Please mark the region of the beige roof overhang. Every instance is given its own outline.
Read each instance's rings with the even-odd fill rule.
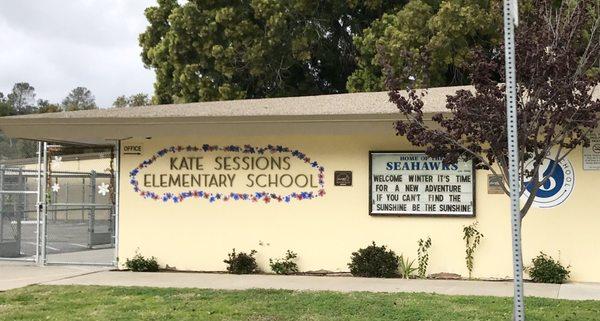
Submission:
[[[0,130],[10,137],[53,142],[65,142],[104,145],[134,137],[182,136],[275,135],[279,134],[294,135],[332,135],[370,133],[387,131],[393,133],[393,122],[400,117],[395,105],[391,103],[387,92],[374,92],[294,97],[208,102],[90,110],[4,117],[0,117]],[[433,114],[445,111],[446,96],[452,94],[461,89],[472,90],[471,86],[430,88],[424,99],[426,114]]]

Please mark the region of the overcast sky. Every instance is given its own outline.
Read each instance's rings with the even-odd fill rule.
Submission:
[[[73,87],[82,86],[89,88],[95,96],[97,104],[101,107],[109,107],[117,96],[124,94],[128,95],[140,92],[151,94],[154,75],[151,70],[145,69],[141,61],[137,37],[144,30],[147,23],[143,14],[145,8],[154,4],[155,0],[19,0],[0,0],[0,92],[8,93],[15,82],[28,82],[36,88],[37,98],[47,99],[53,102],[60,102]]]

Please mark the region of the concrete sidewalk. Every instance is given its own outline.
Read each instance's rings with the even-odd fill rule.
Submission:
[[[202,288],[234,290],[250,289],[254,288],[320,291],[318,290],[347,292],[356,291],[381,292],[421,292],[454,295],[470,295],[501,296],[508,297],[513,295],[512,282],[498,281],[428,280],[383,279],[347,277],[295,276],[263,275],[239,275],[204,273],[182,273],[172,272],[150,273],[142,273],[111,271],[100,272],[47,282],[44,284],[69,285],[146,286],[159,287]],[[531,296],[576,300],[600,300],[600,283],[570,283],[561,285],[528,283],[524,286],[526,295]]]
[[[85,275],[85,274],[108,270],[110,268],[104,267],[82,266],[50,266],[42,267],[38,266],[33,263],[13,262],[0,262],[0,291],[4,291],[29,285],[36,284],[41,284],[52,281],[60,280],[66,278]]]
[[[16,269],[17,265],[9,266],[2,264],[0,268],[0,289],[4,290],[30,284],[69,285],[137,286],[188,288],[202,288],[236,290],[250,289],[254,288],[299,290],[306,291],[333,291],[346,292],[357,291],[380,292],[419,292],[455,295],[475,295],[509,297],[513,294],[512,283],[503,281],[420,280],[382,279],[345,277],[254,275],[237,275],[206,273],[179,273],[175,272],[143,273],[108,271],[104,268],[66,266],[62,267],[54,266],[46,267],[26,266]],[[525,292],[527,296],[576,300],[600,300],[600,283],[570,283],[561,285],[526,283]]]

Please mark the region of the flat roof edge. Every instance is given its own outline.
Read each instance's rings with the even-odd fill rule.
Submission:
[[[113,117],[91,118],[4,118],[0,117],[0,130],[4,127],[42,125],[129,125],[162,124],[225,123],[258,123],[281,122],[352,122],[357,121],[364,122],[400,119],[401,115],[398,111],[392,113],[352,114],[324,114],[302,115],[263,115],[241,116],[202,116],[180,117]]]

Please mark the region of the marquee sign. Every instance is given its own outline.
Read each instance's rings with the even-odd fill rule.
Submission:
[[[130,172],[130,182],[134,191],[144,198],[166,202],[178,203],[190,198],[206,199],[210,202],[222,201],[281,202],[289,203],[294,200],[314,199],[325,195],[324,182],[324,167],[300,151],[281,146],[270,145],[262,147],[246,145],[242,147],[233,145],[221,146],[205,144],[201,146],[172,146],[160,150],[142,162]]]
[[[565,201],[570,195],[573,190],[575,182],[575,177],[573,168],[569,160],[565,158],[558,164],[553,160],[546,158],[540,167],[539,172],[539,178],[542,179],[547,176],[550,175],[550,176],[543,186],[539,188],[534,199],[533,206],[540,208],[551,208],[559,205]],[[526,189],[523,195],[523,201],[525,201],[530,195],[532,187],[526,184]],[[533,169],[532,161],[526,166],[529,170]]]
[[[475,216],[474,195],[475,181],[473,165],[471,161],[460,161],[456,164],[443,164],[442,160],[428,157],[425,153],[411,152],[370,152],[370,215],[418,215],[441,216]]]

